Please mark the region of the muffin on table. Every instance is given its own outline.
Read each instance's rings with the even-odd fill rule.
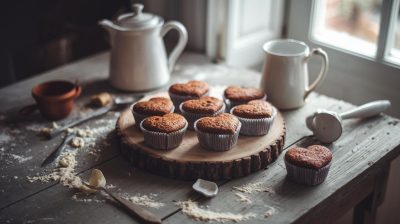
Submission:
[[[240,120],[234,116],[225,112],[214,117],[205,117],[201,118],[194,123],[194,128],[197,134],[200,145],[204,148],[216,151],[226,151],[232,148],[237,142],[241,126]]]
[[[230,86],[226,88],[224,92],[224,96],[225,102],[229,110],[233,107],[241,104],[245,104],[252,100],[266,100],[266,94],[262,91],[256,88],[252,88],[252,87],[247,88],[235,86]]]
[[[236,106],[231,109],[231,114],[235,115],[239,120],[241,122],[242,126],[240,130],[240,134],[251,136],[267,135],[272,125],[276,115],[276,109],[269,103],[263,100],[253,100],[245,104]]]
[[[293,181],[301,184],[313,186],[322,183],[326,178],[328,174],[330,167],[332,158],[332,154],[330,150],[324,146],[318,145],[313,145],[306,148],[299,147],[295,147],[288,150],[285,155],[284,159],[287,171],[287,175],[289,179]]]
[[[167,98],[163,97],[155,97],[153,98],[152,98],[147,101],[141,101],[134,104],[133,104],[131,109],[135,120],[135,124],[138,128],[139,126],[141,121],[147,117],[152,116],[161,116],[170,113],[174,112],[174,106],[171,100]]]
[[[209,96],[205,96],[198,99],[190,100],[188,100],[180,104],[179,108],[181,112],[181,113],[187,120],[189,124],[189,129],[193,129],[193,126],[194,122],[200,118],[205,117],[215,116],[224,112],[225,110],[225,105],[222,100],[219,99],[214,97]]]
[[[188,124],[185,118],[181,115],[174,113],[170,113],[162,116],[153,116],[145,118],[140,124],[140,128],[144,136],[144,142],[152,148],[165,150],[172,149],[178,147],[181,143],[185,134]]]
[[[171,85],[168,92],[171,99],[177,111],[178,109],[180,104],[185,101],[187,100],[196,99],[200,98],[200,97],[208,95],[209,91],[209,86],[206,82],[193,80],[186,83],[178,83]]]

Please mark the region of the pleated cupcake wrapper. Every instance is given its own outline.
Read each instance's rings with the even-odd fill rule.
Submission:
[[[165,133],[146,130],[143,126],[143,120],[140,124],[140,128],[144,136],[144,142],[149,146],[156,149],[166,150],[171,149],[178,147],[181,143],[182,141],[188,126],[188,123],[186,123],[185,127],[180,130],[170,133]]]
[[[327,165],[317,170],[302,167],[294,165],[289,162],[285,160],[285,163],[287,171],[288,178],[293,181],[297,183],[306,185],[313,186],[320,184],[325,180],[328,174],[331,164],[331,162]]]
[[[176,109],[176,112],[179,112],[178,109],[181,103],[185,101],[195,99],[199,99],[199,97],[193,96],[185,96],[179,95],[169,92],[169,94],[170,98],[174,105]],[[207,93],[202,96],[208,96],[209,94],[209,92],[207,92]]]
[[[197,129],[196,125],[198,121],[198,119],[194,124],[194,128],[197,134],[198,139],[201,146],[204,148],[215,151],[226,151],[232,148],[237,142],[241,126],[241,125],[240,121],[237,129],[234,134],[223,134],[209,133],[203,132]]]
[[[274,107],[272,111],[272,116],[269,118],[243,118],[235,115],[239,120],[241,122],[242,126],[240,130],[240,134],[250,136],[259,136],[268,134],[269,131],[272,125],[276,115],[276,111]],[[232,114],[235,107],[233,107],[230,112]]]
[[[183,102],[182,102],[179,107],[181,114],[185,117],[189,124],[188,129],[190,130],[194,130],[194,122],[199,119],[203,117],[207,117],[214,116],[218,115],[224,112],[225,112],[225,104],[223,103],[222,107],[216,112],[212,114],[198,114],[187,112],[183,109]]]
[[[226,98],[225,99],[225,95],[223,95],[223,98],[226,105],[226,112],[228,112],[229,113],[233,107],[244,104],[246,104],[250,101],[252,100],[246,101],[232,101]],[[259,99],[256,100],[266,100],[267,98],[266,93],[263,98]]]
[[[133,104],[130,109],[131,109],[135,122],[135,127],[139,129],[140,129],[140,123],[146,118],[150,116],[154,116],[152,115],[145,115],[138,113],[133,110],[134,104]],[[173,107],[170,113],[173,113],[175,109],[175,107]]]

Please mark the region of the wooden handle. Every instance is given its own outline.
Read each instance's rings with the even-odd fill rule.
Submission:
[[[134,216],[138,218],[145,223],[152,224],[159,224],[161,223],[161,219],[156,216],[156,215],[145,209],[121,197],[116,195],[109,191],[104,188],[102,189],[120,204],[128,211]]]

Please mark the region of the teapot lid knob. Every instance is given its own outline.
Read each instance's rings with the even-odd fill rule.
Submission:
[[[133,29],[140,28],[144,28],[155,27],[155,26],[163,21],[162,18],[159,17],[155,15],[148,13],[146,13],[142,11],[144,7],[143,4],[139,4],[135,3],[136,4],[131,4],[132,13],[127,13],[119,16],[117,20],[119,25],[125,28]]]
[[[134,3],[136,4],[132,4],[131,7],[132,10],[136,17],[137,16],[141,14],[144,7],[143,4]]]

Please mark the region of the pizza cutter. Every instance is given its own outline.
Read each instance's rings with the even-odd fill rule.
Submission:
[[[390,107],[391,103],[387,100],[381,100],[379,101],[375,101],[365,104],[346,112],[339,114],[335,112],[322,109],[317,110],[317,112],[310,116],[306,118],[306,124],[309,129],[313,131],[314,135],[320,142],[325,143],[330,143],[335,141],[341,136],[342,132],[342,120],[346,119],[357,118],[364,118],[373,116],[377,115],[385,110]]]

